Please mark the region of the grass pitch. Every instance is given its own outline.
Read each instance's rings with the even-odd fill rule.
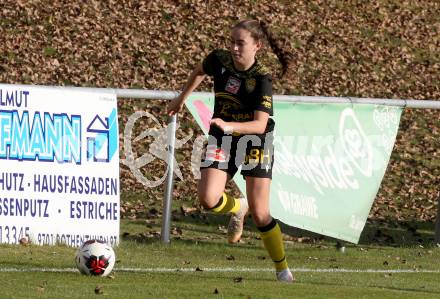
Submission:
[[[296,282],[292,285],[277,283],[271,262],[267,256],[255,231],[247,225],[244,241],[237,245],[226,244],[224,229],[217,224],[227,219],[216,217],[215,220],[202,222],[198,221],[189,222],[182,220],[173,223],[173,231],[171,243],[167,245],[161,243],[155,232],[160,224],[152,225],[144,220],[122,220],[121,225],[121,245],[115,249],[117,260],[113,273],[107,278],[82,276],[74,267],[74,256],[76,249],[64,246],[22,246],[0,245],[0,298],[89,298],[95,296],[110,298],[375,298],[438,298],[440,294],[440,249],[435,245],[386,246],[372,245],[347,245],[345,253],[336,250],[332,241],[328,240],[306,243],[292,242],[286,235],[286,249],[290,267],[295,270]]]

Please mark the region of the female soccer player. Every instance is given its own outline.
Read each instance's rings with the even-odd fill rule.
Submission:
[[[209,139],[201,166],[201,178],[198,184],[198,196],[201,203],[205,208],[215,213],[232,213],[228,229],[229,243],[238,242],[242,234],[244,218],[249,209],[254,222],[261,233],[263,243],[275,265],[277,280],[284,282],[293,282],[294,278],[288,267],[285,255],[281,232],[276,220],[270,216],[269,199],[273,160],[272,132],[274,128],[272,99],[272,81],[270,73],[256,58],[256,54],[262,47],[265,36],[273,47],[273,40],[259,21],[253,20],[245,20],[235,25],[231,31],[230,51],[218,49],[213,51],[192,72],[181,94],[172,101],[168,107],[168,114],[172,115],[181,111],[185,100],[207,75],[214,77],[215,104],[213,117],[210,124]],[[226,182],[235,175],[239,166],[242,166],[241,174],[246,180],[246,198],[237,199],[224,194]],[[285,62],[286,58],[280,58],[281,63]],[[274,51],[277,55],[281,51]]]

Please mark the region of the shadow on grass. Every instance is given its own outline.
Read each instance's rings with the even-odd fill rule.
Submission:
[[[422,246],[424,247],[435,246],[435,222],[401,221],[397,222],[392,220],[384,221],[369,221],[366,225],[362,233],[359,244],[374,244],[399,247],[410,246]]]
[[[407,221],[395,221],[394,219],[376,220],[369,219],[365,225],[358,244],[364,246],[379,246],[402,247],[420,246],[427,247],[435,246],[435,223],[431,222]],[[171,228],[172,226],[171,237],[178,240],[182,232],[185,239],[189,239],[188,242],[197,241],[226,240],[226,231],[229,220],[229,215],[217,215],[207,212],[202,212],[198,211],[191,213],[184,213],[178,210],[174,210],[172,214]],[[139,226],[136,230],[136,234],[127,233],[121,232],[122,239],[145,243],[152,243],[160,239],[160,233],[162,222],[160,215],[159,215],[147,224],[145,219],[130,220],[129,225]],[[283,233],[291,237],[293,242],[310,243],[314,244],[319,243],[332,243],[337,244],[340,240],[290,226],[280,222]],[[247,215],[244,230],[244,243],[249,242],[258,237],[258,231],[254,225],[251,217]]]
[[[435,246],[435,223],[429,222],[419,222],[415,221],[397,222],[390,220],[383,220],[379,221],[375,220],[368,220],[360,237],[358,245],[388,246],[393,247],[421,246],[426,247]],[[283,233],[297,237],[306,237],[313,241],[323,241],[338,242],[338,240],[334,238],[328,237],[301,229],[282,224],[281,226]]]
[[[395,247],[419,246],[428,247],[435,246],[435,223],[431,222],[405,221],[396,222],[392,220],[384,220],[380,221],[374,220],[368,220],[362,233],[358,245],[386,246]],[[292,227],[280,222],[283,233],[293,237],[293,242],[296,239],[306,243],[332,242],[337,243],[337,239],[325,236],[298,228]],[[207,214],[205,224],[209,226],[227,225],[229,217]],[[213,228],[204,227],[200,227],[198,218],[185,216],[180,221],[194,224],[194,229],[200,233],[212,233]],[[258,232],[249,215],[246,220],[245,231],[253,233],[258,233]]]

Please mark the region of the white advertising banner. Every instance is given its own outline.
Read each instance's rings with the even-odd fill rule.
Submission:
[[[89,239],[101,239],[112,245],[117,245],[119,241],[120,198],[117,105],[116,95],[78,91],[69,91],[58,89],[24,87],[0,84],[0,243],[18,244],[22,238],[28,237],[32,243],[41,245],[61,243],[76,247]]]

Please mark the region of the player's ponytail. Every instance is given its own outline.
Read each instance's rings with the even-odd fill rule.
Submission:
[[[267,42],[274,53],[277,57],[282,67],[281,76],[282,77],[288,72],[293,59],[293,54],[285,50],[281,44],[272,34],[269,29],[269,27],[264,21],[252,20],[244,20],[235,25],[233,29],[237,28],[241,28],[246,30],[250,32],[252,37],[257,41],[261,41],[262,42],[267,41]]]
[[[280,41],[275,38],[270,31],[268,27],[269,27],[264,21],[260,21],[260,26],[265,35],[270,47],[274,53],[277,57],[282,66],[282,68],[281,77],[282,77],[288,72],[293,60],[293,55],[292,53],[285,50],[282,45]]]

